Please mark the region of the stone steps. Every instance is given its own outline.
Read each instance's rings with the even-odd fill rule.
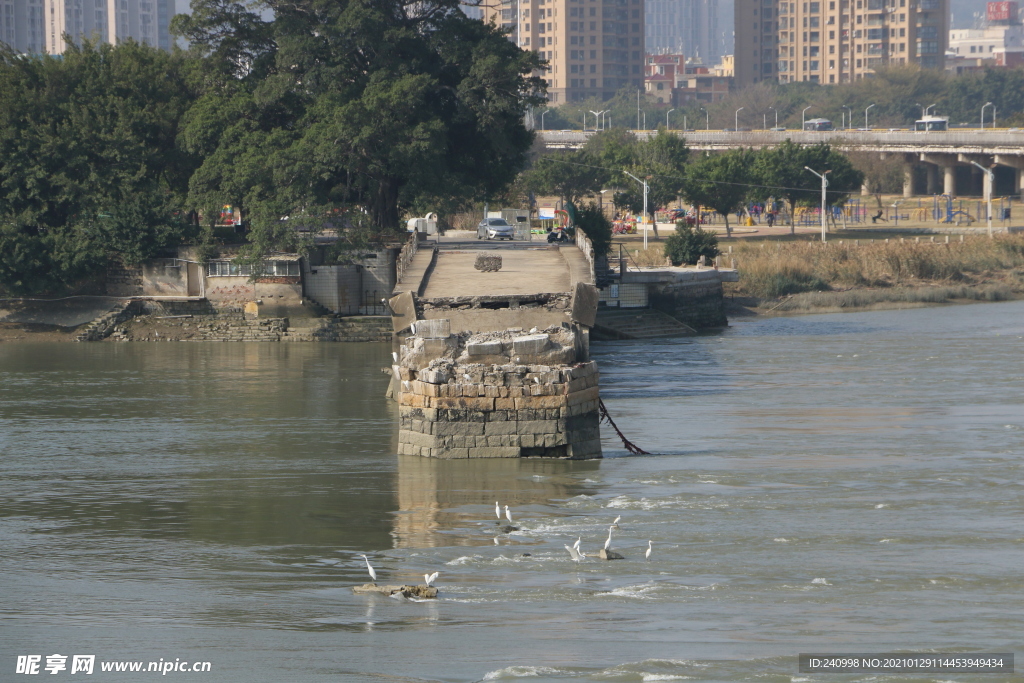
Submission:
[[[597,316],[595,330],[598,336],[614,339],[641,339],[663,337],[689,336],[695,334],[695,330],[661,311],[636,308],[638,309],[599,309]]]

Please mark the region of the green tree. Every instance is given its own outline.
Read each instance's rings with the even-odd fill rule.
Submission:
[[[819,177],[808,171],[808,167],[820,173],[828,171],[829,188],[827,194],[829,205],[841,205],[851,193],[858,190],[864,179],[863,173],[854,168],[847,157],[832,150],[828,144],[820,144],[803,147],[788,140],[774,148],[764,148],[756,154],[751,171],[757,184],[753,189],[753,195],[758,198],[780,197],[788,203],[791,233],[795,235],[795,209],[798,203],[814,205],[820,197],[821,182]]]
[[[578,207],[576,211],[576,227],[582,230],[591,241],[596,256],[602,256],[607,254],[611,246],[612,240],[612,225],[602,210],[592,202]]]
[[[601,165],[599,160],[585,150],[576,150],[567,152],[557,152],[540,158],[535,165],[526,175],[526,184],[534,192],[559,196],[565,204],[578,204],[583,197],[598,192],[609,176]]]
[[[699,207],[704,206],[712,208],[724,217],[727,237],[731,236],[731,228],[729,224],[729,215],[741,207],[751,192],[752,168],[755,154],[748,150],[732,150],[720,155],[704,157],[689,166],[687,181],[683,191],[685,198]]]
[[[128,41],[119,45],[69,45],[62,57],[26,57],[0,49],[0,286],[18,294],[62,290],[105,267],[109,257],[134,263],[186,238],[192,230],[183,212],[188,180],[196,161],[176,146],[180,120],[193,98],[185,80],[184,57]]]
[[[207,208],[226,203],[243,206],[252,220],[253,253],[296,241],[289,221],[322,227],[334,213],[349,206],[368,215],[380,234],[397,231],[403,210],[459,199],[465,202],[502,193],[523,166],[533,137],[522,122],[527,107],[541,103],[542,81],[529,75],[542,65],[536,53],[517,49],[497,27],[467,18],[456,0],[432,0],[414,4],[393,0],[323,2],[267,0],[274,19],[265,21],[244,6],[219,0],[194,0],[192,17],[176,16],[174,29],[190,41],[201,65],[202,97],[193,110],[182,138],[186,148],[205,157],[191,184],[192,201]]]
[[[654,226],[655,238],[659,237],[656,221],[652,221],[656,211],[667,206],[682,194],[685,186],[686,165],[689,155],[689,150],[683,138],[660,127],[656,135],[637,143],[633,157],[633,164],[619,173],[619,184],[626,189],[616,194],[615,201],[618,206],[626,206],[634,211],[643,210],[643,187],[639,181],[628,176],[626,172],[647,183],[648,189],[647,205],[648,215]]]

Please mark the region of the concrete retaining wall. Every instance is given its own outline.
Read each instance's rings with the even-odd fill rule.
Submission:
[[[724,296],[722,282],[717,280],[700,280],[689,282],[650,283],[648,295],[651,308],[661,311],[696,329],[704,329],[727,326],[724,304]]]

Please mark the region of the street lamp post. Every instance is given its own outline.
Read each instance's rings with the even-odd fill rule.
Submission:
[[[674,109],[670,109],[666,114],[666,128],[667,130],[671,130],[670,128],[669,117],[672,112],[676,110]]]
[[[640,96],[641,92],[638,88],[637,95],[637,130],[640,130]]]
[[[646,181],[638,178],[632,174],[626,171],[622,171],[627,175],[642,184],[643,190],[643,203],[644,249],[647,250],[648,240],[647,218],[648,198],[649,185]]]
[[[802,110],[802,123],[801,130],[804,130],[806,126],[806,121],[805,114],[808,109],[812,108],[813,105],[809,105]]]
[[[925,117],[927,109],[925,106],[919,103],[915,103],[914,107],[915,106],[921,108],[921,116],[922,120]]]
[[[769,110],[773,110],[775,113],[775,126],[776,130],[779,126],[778,125],[778,111],[776,108],[772,107],[768,107]]]
[[[598,128],[598,120],[600,112],[595,112],[597,111],[590,110],[590,113],[594,115],[595,117],[595,130],[599,129]]]
[[[869,129],[868,120],[868,111],[872,108],[876,106],[874,103],[870,105],[865,109],[865,129]]]
[[[546,108],[541,114],[542,130],[542,131],[545,130],[544,117],[548,111]]]
[[[984,130],[984,113],[985,109],[989,106],[994,106],[992,102],[986,102],[981,109],[980,128]]]
[[[987,181],[985,189],[985,193],[987,204],[987,219],[988,237],[993,238],[992,218],[992,195],[994,183],[994,172],[991,168],[987,168],[974,161],[969,162],[983,171],[987,177]]]
[[[934,103],[930,105],[925,109],[925,115],[928,115],[931,108],[937,106],[937,103]]]
[[[826,189],[828,186],[828,182],[826,177],[830,170],[827,170],[823,173],[819,173],[810,168],[805,166],[805,169],[811,172],[821,179],[821,235],[823,244],[826,240]]]
[[[709,116],[709,112],[706,108],[700,107],[700,110],[705,112],[706,116],[706,130],[710,130]]]
[[[738,133],[738,113],[744,109],[746,108],[744,107],[739,107],[735,112],[735,122],[734,131]]]
[[[848,119],[849,121],[849,125],[851,128],[853,123],[852,118],[852,108],[844,104],[841,108],[849,111],[849,115]],[[846,119],[844,116],[844,128],[847,127],[846,123]]]

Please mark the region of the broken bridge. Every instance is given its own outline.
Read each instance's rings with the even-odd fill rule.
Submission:
[[[391,394],[400,404],[399,453],[441,458],[552,457],[581,459],[601,457],[599,422],[599,376],[596,365],[589,357],[589,332],[595,321],[599,296],[593,280],[592,257],[573,244],[558,246],[526,241],[499,243],[441,237],[434,241],[410,241],[400,259],[399,282],[389,302],[396,335]]]

